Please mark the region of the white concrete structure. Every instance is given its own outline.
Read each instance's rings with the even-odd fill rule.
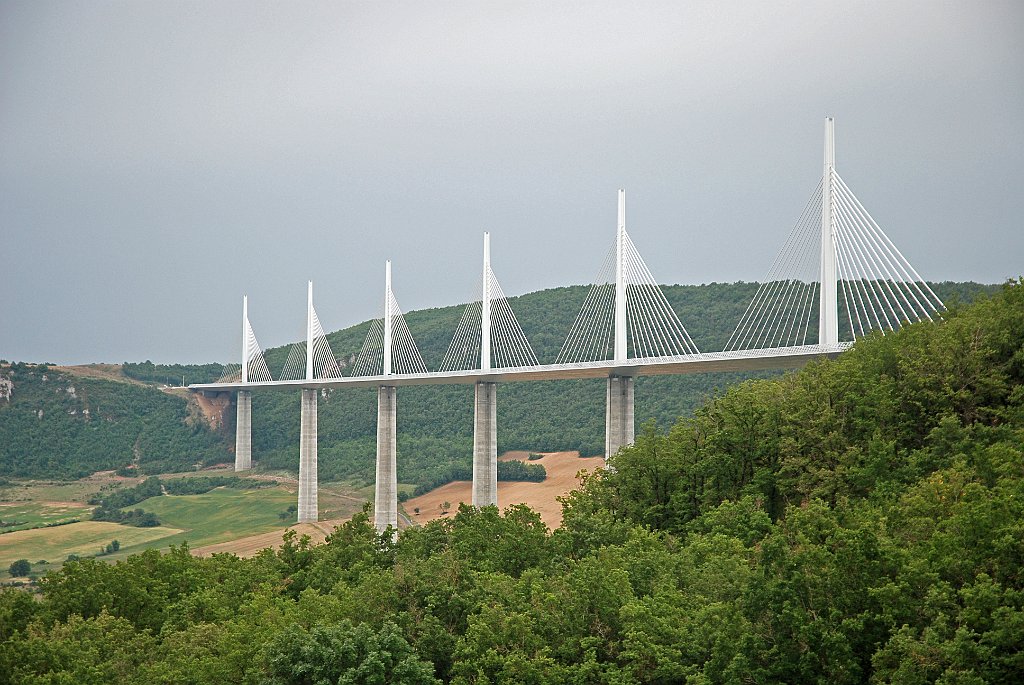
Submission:
[[[825,122],[824,162],[821,228],[820,268],[819,331],[819,344],[828,345],[836,344],[838,340],[837,260],[835,215],[836,203],[834,187],[835,179],[834,119],[828,116]]]
[[[473,467],[472,506],[481,507],[498,504],[497,489],[497,446],[496,383],[482,382],[475,385],[474,416]]]
[[[300,443],[297,522],[314,522],[318,520],[318,482],[317,457],[317,389],[302,389],[301,395]]]
[[[389,526],[398,530],[397,473],[397,389],[393,386],[382,386],[378,389],[377,442],[374,512],[374,524],[379,532],[385,531]]]
[[[378,392],[377,440],[374,511],[374,523],[377,530],[383,533],[389,526],[398,531],[397,475],[397,387],[388,385],[379,385]],[[383,376],[391,376],[393,361],[393,326],[394,322],[391,262],[387,260],[385,268],[385,296],[384,300],[382,364]]]
[[[234,471],[250,470],[252,466],[251,451],[251,415],[252,399],[251,392],[242,390],[237,393],[236,435]]]
[[[298,522],[314,522],[318,520],[317,414],[317,389],[304,387],[301,394],[300,444],[298,500]],[[312,282],[308,282],[307,307],[306,382],[312,381],[314,376],[313,359],[314,342],[313,305],[313,293]]]
[[[606,459],[613,456],[623,447],[632,444],[635,438],[634,427],[634,378],[630,376],[611,376],[607,382],[606,415],[606,446],[605,455]]]

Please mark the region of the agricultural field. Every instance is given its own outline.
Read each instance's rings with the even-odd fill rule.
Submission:
[[[92,508],[78,502],[53,501],[44,501],[38,502],[28,501],[26,502],[0,502],[0,533],[5,533],[65,524],[88,517]]]
[[[218,488],[199,495],[165,496],[152,498],[137,505],[148,512],[153,512],[164,524],[183,530],[179,534],[161,542],[161,546],[182,544],[187,541],[190,547],[195,547],[217,543],[257,533],[267,532],[277,528],[283,529],[288,524],[294,522],[294,515],[280,518],[295,501],[295,495],[284,488],[272,488],[257,490],[237,490],[225,488]]]
[[[8,565],[19,559],[26,559],[31,562],[34,575],[60,567],[69,555],[94,556],[115,539],[121,544],[120,553],[124,554],[155,546],[166,546],[158,541],[183,532],[176,528],[163,526],[147,528],[138,528],[107,522],[83,521],[61,526],[17,531],[0,536],[0,570],[6,578]]]
[[[231,551],[240,544],[239,551],[255,552],[254,546],[276,546],[287,528],[295,524],[296,485],[293,477],[283,473],[278,475],[252,474],[252,478],[260,480],[277,479],[279,486],[258,489],[218,488],[198,495],[164,495],[150,498],[131,506],[155,514],[162,524],[158,527],[142,528],[107,522],[89,520],[93,507],[86,502],[98,493],[119,487],[136,485],[141,479],[121,478],[108,474],[99,474],[73,482],[37,481],[12,482],[0,489],[0,520],[11,524],[0,537],[0,578],[8,578],[7,567],[18,558],[32,562],[32,576],[60,567],[69,555],[96,556],[115,539],[120,549],[99,557],[111,562],[150,548],[164,549],[187,542],[193,550]],[[374,488],[343,482],[321,484],[319,496],[321,525],[311,535],[318,542],[333,529],[333,525],[348,519],[372,497]],[[204,470],[199,476],[216,475]]]

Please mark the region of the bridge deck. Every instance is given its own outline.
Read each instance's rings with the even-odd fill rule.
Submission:
[[[364,376],[309,380],[304,379],[253,383],[232,382],[188,385],[192,391],[282,390],[286,389],[397,386],[451,384],[472,384],[478,382],[515,382],[599,378],[619,375],[624,376],[677,375],[717,372],[748,371],[771,369],[798,368],[815,359],[832,358],[850,347],[850,342],[824,346],[816,345],[713,353],[629,360],[625,363],[617,363],[612,360],[571,364],[558,364],[519,368],[496,369],[484,371],[478,369],[448,372],[433,372],[422,374],[397,374],[385,376]]]

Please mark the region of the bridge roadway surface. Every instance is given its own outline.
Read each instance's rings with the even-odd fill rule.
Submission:
[[[811,345],[639,359],[630,359],[625,362],[602,361],[484,370],[477,369],[446,372],[349,377],[307,380],[307,379],[244,383],[238,382],[188,385],[190,390],[201,392],[280,390],[308,388],[326,388],[464,384],[483,382],[514,382],[601,378],[612,376],[633,376],[672,375],[798,368],[815,359],[836,357],[853,343],[840,343],[836,345]]]

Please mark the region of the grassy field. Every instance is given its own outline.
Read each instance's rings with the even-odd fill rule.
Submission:
[[[70,482],[27,480],[12,482],[0,488],[0,504],[14,502],[71,502],[85,505],[89,499],[103,488],[121,484],[135,484],[140,479],[122,479],[112,475],[106,476],[95,475],[88,478]]]
[[[183,531],[173,536],[160,540],[160,548],[188,541],[190,548],[211,544],[281,528],[294,521],[294,514],[282,520],[279,515],[295,502],[295,495],[284,488],[270,488],[255,490],[242,490],[219,488],[200,495],[167,496],[155,497],[134,505],[157,515],[162,524]],[[125,554],[136,551],[121,549]]]
[[[60,566],[70,554],[85,556],[97,555],[101,548],[116,539],[122,545],[121,550],[130,549],[137,550],[156,545],[163,546],[157,541],[179,534],[180,530],[170,527],[137,528],[106,522],[83,521],[62,526],[18,531],[0,536],[0,571],[6,576],[7,567],[15,560],[26,559],[32,563],[34,572],[41,572]]]
[[[91,507],[75,502],[34,501],[22,502],[0,502],[0,532],[5,533],[48,526],[67,522],[79,519],[88,518],[91,512]]]
[[[109,474],[98,475],[71,483],[28,481],[7,484],[0,493],[0,520],[19,524],[5,529],[11,532],[0,534],[0,578],[7,578],[6,568],[17,559],[28,559],[33,565],[33,575],[40,575],[63,564],[69,555],[94,556],[115,538],[120,544],[119,551],[99,558],[114,561],[150,548],[162,549],[187,542],[192,549],[262,535],[274,545],[287,526],[295,522],[294,511],[282,517],[296,502],[296,483],[284,473],[278,486],[251,490],[220,488],[198,495],[154,497],[132,506],[154,513],[162,523],[158,528],[139,528],[106,522],[83,521],[44,528],[50,523],[90,517],[92,507],[84,502],[102,489],[136,484],[139,479],[121,479]],[[373,497],[372,488],[348,483],[322,483],[319,494],[320,520],[347,519]],[[253,478],[268,479],[266,474],[253,474]],[[221,475],[207,472],[195,475]]]

